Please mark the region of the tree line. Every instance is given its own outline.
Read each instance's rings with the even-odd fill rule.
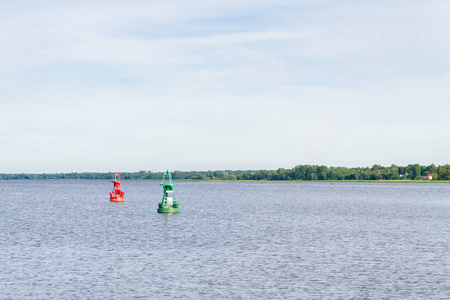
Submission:
[[[315,165],[298,165],[293,168],[289,169],[280,168],[276,170],[238,170],[194,171],[176,171],[172,172],[172,179],[177,180],[265,180],[269,181],[290,180],[304,180],[308,181],[323,180],[419,180],[428,174],[432,174],[433,180],[450,180],[450,164],[436,166],[434,163],[428,166],[422,166],[418,164],[411,164],[407,166],[398,166],[394,164],[388,167],[380,165],[375,165],[368,167],[356,167],[352,168],[342,167],[331,167]],[[39,180],[55,180],[66,179],[73,180],[77,179],[92,180],[110,180],[114,177],[114,172],[85,172],[81,173],[73,172],[72,173],[32,174],[0,174],[0,180],[22,179]],[[119,172],[122,180],[159,180],[163,177],[163,172],[141,171],[137,172]]]

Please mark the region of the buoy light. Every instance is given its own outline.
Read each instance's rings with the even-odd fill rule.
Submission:
[[[167,170],[163,175],[161,184],[160,184],[163,188],[163,197],[161,203],[158,203],[158,207],[157,212],[160,213],[178,213],[179,211],[178,203],[177,203],[173,189],[174,184],[173,183],[171,173]],[[169,181],[169,183],[164,183],[165,175],[168,175]]]
[[[116,172],[112,181],[111,181],[114,185],[113,190],[114,191],[110,192],[110,201],[115,202],[124,202],[124,193],[121,189],[120,183],[122,182],[119,174]]]

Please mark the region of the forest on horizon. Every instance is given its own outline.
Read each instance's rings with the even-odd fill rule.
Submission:
[[[392,165],[388,167],[376,164],[369,167],[356,167],[352,168],[344,167],[331,167],[315,165],[298,165],[290,169],[279,168],[276,170],[247,170],[185,171],[175,171],[171,172],[173,180],[251,180],[282,181],[303,180],[309,181],[324,180],[420,180],[427,175],[432,174],[433,180],[450,180],[450,164],[438,165],[432,164],[428,166],[422,166],[418,164],[411,164],[407,166],[402,166]],[[26,173],[10,174],[0,173],[0,180],[24,179],[33,180],[58,180],[62,179],[71,180],[77,179],[94,180],[110,180],[114,177],[114,172],[83,172],[81,173],[73,172],[71,173],[48,173],[38,174]],[[123,180],[159,180],[163,177],[163,172],[141,171],[137,172],[118,172]]]

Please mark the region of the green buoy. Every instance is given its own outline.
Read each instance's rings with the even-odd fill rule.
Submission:
[[[157,212],[160,213],[178,213],[179,211],[178,203],[176,201],[175,195],[173,189],[174,184],[173,183],[171,173],[167,170],[163,175],[161,184],[159,185],[163,186],[164,191],[163,192],[163,197],[161,203],[158,203],[158,207]],[[169,178],[169,183],[164,183],[165,175],[167,174]]]

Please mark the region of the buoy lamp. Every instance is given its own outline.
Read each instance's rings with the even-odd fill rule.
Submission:
[[[110,201],[113,202],[124,202],[124,193],[121,189],[120,183],[122,182],[119,174],[116,172],[112,181],[111,181],[114,185],[113,190],[114,191],[110,192]]]
[[[163,175],[161,184],[160,184],[163,188],[163,197],[161,203],[158,203],[158,207],[157,212],[160,213],[178,213],[179,211],[178,203],[176,201],[175,195],[173,190],[173,186],[175,185],[172,180],[171,173],[167,170]],[[164,183],[164,180],[166,175],[168,175],[169,181],[169,183]]]

